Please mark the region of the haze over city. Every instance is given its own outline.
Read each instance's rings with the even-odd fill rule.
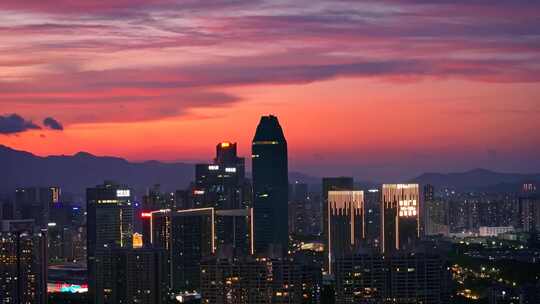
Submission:
[[[317,176],[345,174],[368,180],[402,180],[429,171],[462,171],[480,167],[499,171],[532,173],[540,171],[540,92],[538,83],[540,79],[540,3],[530,1],[272,1],[59,1],[53,6],[37,0],[6,0],[0,2],[0,144],[41,155],[73,154],[79,151],[121,157],[134,161],[150,160],[195,162],[212,158],[214,143],[225,140],[238,142],[240,155],[249,157],[254,128],[261,115],[278,115],[288,140],[290,169]]]

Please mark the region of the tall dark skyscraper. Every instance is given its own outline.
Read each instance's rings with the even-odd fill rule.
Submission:
[[[277,117],[271,115],[261,117],[252,144],[252,160],[254,203],[254,223],[255,253],[264,254],[270,251],[287,252],[288,244],[288,168],[287,143]]]
[[[132,248],[133,226],[133,208],[131,198],[131,192],[129,188],[110,182],[106,182],[102,185],[99,185],[94,188],[87,189],[87,259],[89,282],[89,296],[93,303],[103,303],[107,297],[108,288],[98,288],[98,286],[103,286],[102,282],[96,282],[97,276],[96,271],[98,264],[103,262],[101,251],[107,251],[113,248]]]

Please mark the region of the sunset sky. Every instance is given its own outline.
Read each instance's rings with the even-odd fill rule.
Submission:
[[[89,1],[57,0],[0,0],[0,144],[41,155],[68,154],[85,151],[98,155],[120,156],[131,160],[196,161],[212,159],[215,143],[225,140],[238,142],[241,155],[250,156],[250,143],[260,116],[272,113],[278,116],[288,141],[290,169],[314,175],[352,175],[362,179],[383,181],[405,179],[426,171],[461,171],[479,167],[510,172],[540,172],[540,1],[516,0],[478,0],[406,1],[242,0],[111,0]]]

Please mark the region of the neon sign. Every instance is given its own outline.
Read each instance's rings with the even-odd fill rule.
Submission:
[[[88,292],[88,286],[87,284],[83,284],[79,285],[80,284],[59,283],[49,283],[47,288],[49,293],[58,293],[56,292],[65,293],[84,293]]]
[[[399,203],[399,217],[409,217],[416,216],[417,214],[417,201],[415,200],[400,200]]]

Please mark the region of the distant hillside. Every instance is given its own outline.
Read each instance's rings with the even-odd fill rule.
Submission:
[[[80,152],[72,156],[57,156],[39,157],[27,152],[19,151],[0,145],[0,193],[11,193],[16,187],[27,186],[39,186],[58,185],[68,192],[82,194],[87,187],[102,183],[105,179],[117,181],[129,185],[138,191],[143,192],[145,188],[157,183],[162,185],[163,189],[169,191],[186,187],[193,178],[194,174],[194,166],[186,163],[163,163],[156,161],[150,161],[139,163],[129,162],[121,158],[111,157],[100,157],[84,152]]]
[[[177,189],[185,189],[194,178],[194,165],[186,163],[165,163],[157,161],[135,162],[130,162],[124,159],[115,157],[98,157],[83,151],[71,156],[56,156],[40,157],[24,151],[18,151],[0,144],[0,194],[13,193],[16,187],[29,186],[43,186],[56,185],[62,187],[64,191],[76,194],[84,194],[86,188],[99,184],[106,180],[113,180],[130,186],[139,193],[143,193],[146,188],[159,183],[164,191],[173,191]],[[422,184],[430,183],[438,188],[449,187],[460,190],[500,190],[511,191],[517,189],[518,185],[526,181],[536,181],[540,183],[540,174],[526,174],[500,173],[482,169],[476,169],[467,172],[442,174],[438,173],[424,173],[410,181]],[[311,185],[310,189],[317,191],[320,189],[321,178],[307,175],[297,172],[289,172],[290,182],[299,181]],[[374,182],[357,181],[356,186],[365,189],[377,186]]]
[[[510,191],[518,189],[520,184],[529,181],[533,181],[540,182],[540,174],[501,173],[483,169],[475,169],[470,171],[459,173],[449,173],[445,174],[439,173],[425,173],[413,179],[412,182],[423,184],[431,184],[438,188],[450,187],[459,190],[489,190],[494,191],[498,190],[503,191]]]
[[[186,163],[165,163],[157,161],[150,161],[138,163],[115,157],[98,157],[83,151],[71,156],[56,156],[40,157],[27,152],[15,150],[0,144],[0,193],[13,193],[16,187],[29,186],[45,186],[56,185],[62,187],[63,191],[83,195],[86,188],[99,184],[106,180],[113,180],[130,186],[139,193],[143,193],[145,189],[155,184],[160,184],[163,191],[173,191],[179,189],[185,189],[194,178],[194,165]],[[290,181],[296,180],[310,184],[321,183],[319,178],[295,172],[290,172]]]

